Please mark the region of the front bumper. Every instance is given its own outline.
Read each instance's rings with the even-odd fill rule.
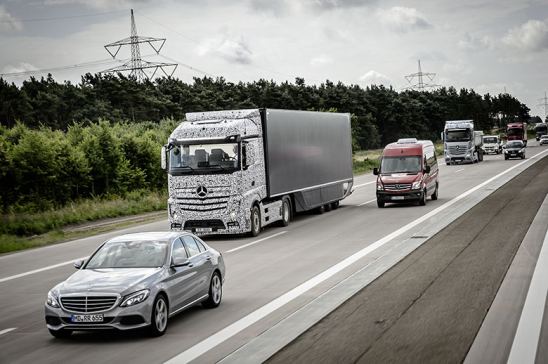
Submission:
[[[446,163],[457,162],[473,162],[473,156],[468,156],[464,155],[460,156],[452,156],[446,155],[445,157],[445,161]]]
[[[111,329],[122,330],[131,330],[151,325],[151,319],[153,304],[153,298],[148,297],[145,301],[130,307],[121,307],[117,305],[113,308],[103,312],[83,313],[70,312],[62,308],[55,308],[45,304],[45,316],[47,328],[51,330],[64,330],[84,331],[107,330]],[[95,314],[102,314],[104,318],[104,322],[82,323],[78,323],[72,322],[71,317],[74,315],[84,315],[86,314],[92,315]]]
[[[524,153],[518,153],[520,152],[515,153],[511,153],[507,152],[509,153],[505,153],[505,157],[510,158],[522,158],[524,157]]]
[[[422,199],[422,190],[408,190],[406,191],[398,191],[397,193],[393,192],[381,191],[377,191],[376,196],[379,201],[388,202],[395,202],[416,201]]]

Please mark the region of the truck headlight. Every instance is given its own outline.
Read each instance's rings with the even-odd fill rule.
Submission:
[[[119,305],[122,307],[126,307],[134,305],[142,302],[146,300],[146,299],[149,295],[150,291],[148,289],[144,289],[131,294],[124,297],[121,304]]]
[[[235,213],[234,211],[230,213],[230,218],[233,220],[235,220],[237,215],[236,216],[236,211]]]
[[[412,189],[420,189],[421,187],[421,181],[415,181],[417,182],[413,182],[412,187]]]
[[[377,190],[380,191],[384,190],[383,185],[381,183],[377,183]]]
[[[51,307],[58,308],[60,307],[56,296],[50,291],[47,296],[46,304]]]

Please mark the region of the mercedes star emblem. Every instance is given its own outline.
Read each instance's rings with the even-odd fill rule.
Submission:
[[[204,186],[198,186],[196,192],[199,197],[205,197],[207,194],[207,188]]]

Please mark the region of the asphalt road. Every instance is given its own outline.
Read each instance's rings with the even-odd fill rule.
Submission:
[[[110,236],[128,232],[166,230],[167,222],[153,223],[66,243],[0,257],[0,363],[57,363],[61,362],[95,363],[110,362],[161,363],[194,346],[267,304],[349,256],[506,169],[522,161],[518,160],[505,161],[501,156],[487,156],[481,164],[454,166],[440,165],[440,198],[436,201],[429,201],[425,207],[397,205],[389,205],[384,209],[378,209],[374,201],[375,191],[373,175],[361,176],[355,179],[356,191],[336,210],[320,215],[299,215],[287,228],[267,227],[258,238],[208,238],[208,243],[224,253],[227,273],[223,302],[217,310],[205,310],[198,307],[187,311],[171,320],[167,334],[161,338],[151,339],[138,333],[78,333],[68,340],[53,339],[47,331],[43,316],[43,305],[48,290],[74,272],[70,261],[89,255],[95,247]],[[364,265],[372,257],[365,257],[269,313],[259,320],[221,341],[197,359],[197,362],[214,362],[222,358],[326,291]],[[527,151],[528,158],[546,149],[532,144]]]

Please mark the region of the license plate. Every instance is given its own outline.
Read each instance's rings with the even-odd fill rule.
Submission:
[[[394,200],[404,200],[404,196],[392,196],[391,199]]]
[[[212,228],[196,228],[196,233],[207,233],[212,232]]]
[[[75,323],[99,322],[103,322],[104,318],[102,314],[97,314],[95,315],[72,315],[71,317],[71,321]]]

